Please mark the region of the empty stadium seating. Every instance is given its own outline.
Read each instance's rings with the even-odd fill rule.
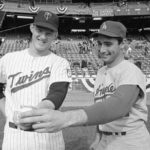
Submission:
[[[84,78],[82,77],[89,78],[95,78],[97,73],[97,71],[100,65],[100,60],[95,53],[79,53],[80,49],[79,44],[83,42],[82,39],[78,40],[65,40],[67,39],[59,41],[55,43],[54,43],[52,51],[58,55],[67,59],[70,63],[72,73],[72,77],[75,78]],[[143,53],[142,41],[134,40],[133,41],[130,45],[132,49],[131,55],[135,61],[141,61],[142,63],[142,71],[148,76],[150,73],[150,51],[149,53],[148,51],[149,55],[145,56],[145,53]],[[27,40],[26,39],[28,38],[24,38],[10,37],[10,35],[8,39],[7,37],[6,40],[1,44],[0,49],[0,55],[2,56],[9,52],[17,51],[22,50],[28,47],[29,44]],[[86,72],[82,67],[81,69],[81,63],[83,59],[87,61],[87,68]]]

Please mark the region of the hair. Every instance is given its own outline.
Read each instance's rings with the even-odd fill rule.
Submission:
[[[117,40],[119,45],[124,41],[124,38],[120,37],[113,37],[105,35],[102,35],[103,36],[104,36],[111,39],[116,39]],[[98,36],[101,36],[99,35],[95,36],[96,39]]]
[[[118,44],[121,44],[123,42],[123,38],[121,37],[115,37],[115,38],[118,42]]]
[[[142,68],[142,64],[141,61],[136,61],[134,64],[141,69]]]

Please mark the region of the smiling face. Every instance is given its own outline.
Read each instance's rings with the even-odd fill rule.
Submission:
[[[57,37],[58,33],[55,31],[48,29],[44,29],[46,28],[39,27],[35,25],[31,24],[30,28],[32,35],[31,47],[32,51],[33,52],[37,54],[44,55],[49,53],[50,52],[49,49],[51,44]]]
[[[100,54],[99,54],[101,59],[102,59],[107,66],[112,67],[119,63],[123,58],[122,45],[122,41],[117,38],[115,38],[104,36],[100,35],[102,36],[98,36],[97,39],[98,44],[100,52]]]

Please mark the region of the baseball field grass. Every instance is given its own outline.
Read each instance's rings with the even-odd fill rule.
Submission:
[[[66,144],[66,150],[89,150],[89,147],[90,145],[94,139],[95,131],[95,126],[90,126],[88,127],[73,127],[67,128],[63,130],[64,139]],[[86,105],[89,105],[93,103],[92,98],[93,97],[91,93],[83,92],[85,91],[77,91],[73,92],[69,92],[66,97],[65,101],[62,107],[63,112],[65,110],[67,110],[74,109],[82,107]],[[4,116],[0,113],[0,150],[1,150],[1,145],[3,138],[3,129],[5,122]],[[149,112],[148,121],[146,124],[147,127],[150,133],[150,105],[148,105]],[[150,99],[150,96],[146,97],[149,99]]]

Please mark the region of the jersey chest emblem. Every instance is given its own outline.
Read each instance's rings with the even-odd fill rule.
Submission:
[[[95,101],[97,100],[101,100],[99,99],[103,100],[107,97],[114,93],[114,92],[116,89],[113,83],[111,83],[105,86],[103,85],[100,85],[96,88],[95,93]]]
[[[40,81],[44,78],[46,78],[50,77],[51,71],[50,73],[50,69],[51,68],[47,67],[44,69],[39,71],[33,72],[35,71],[31,71],[30,74],[22,75],[22,72],[18,72],[14,74],[9,75],[8,78],[8,79],[10,83],[11,92],[13,92],[13,93],[18,91],[19,90],[27,87],[35,83]]]

